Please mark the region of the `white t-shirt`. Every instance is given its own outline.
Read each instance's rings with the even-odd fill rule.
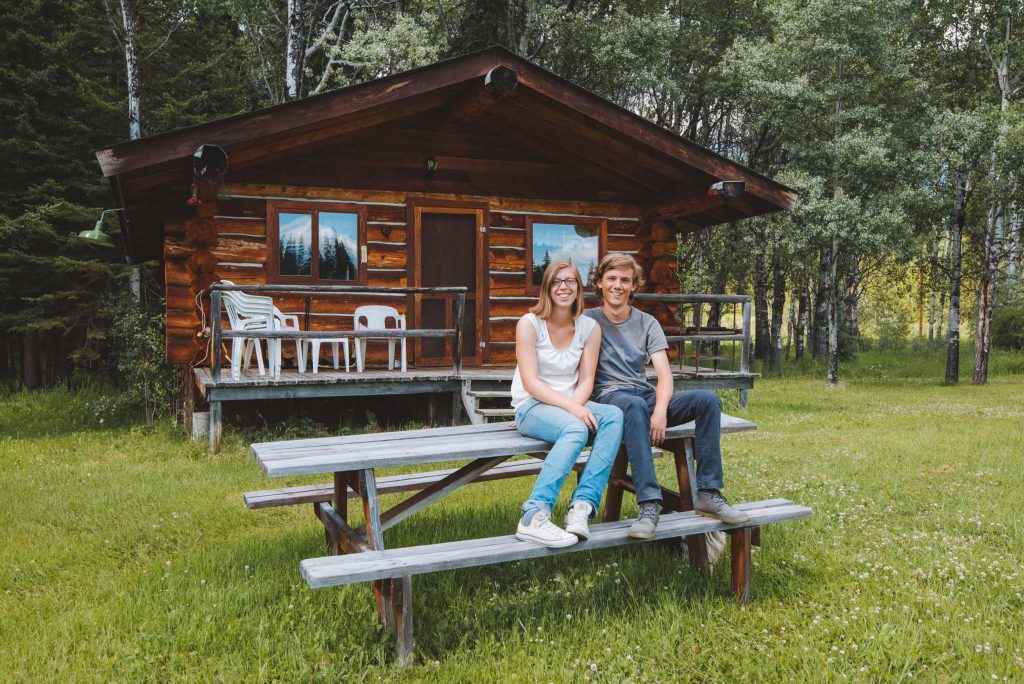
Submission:
[[[534,313],[526,313],[523,318],[531,322],[535,329],[537,337],[536,346],[538,377],[554,391],[571,398],[578,384],[580,359],[587,340],[597,323],[594,319],[582,316],[575,321],[576,330],[569,345],[563,349],[556,348],[549,337],[546,322],[540,319]],[[517,365],[511,387],[512,407],[517,408],[532,397],[524,387]]]

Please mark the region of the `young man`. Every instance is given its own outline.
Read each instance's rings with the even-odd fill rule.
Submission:
[[[599,323],[602,333],[601,346],[593,394],[594,401],[618,406],[624,413],[624,438],[640,513],[629,534],[632,538],[653,539],[659,518],[661,491],[654,469],[651,447],[663,443],[667,426],[696,421],[697,500],[696,513],[732,524],[746,522],[750,517],[730,505],[720,492],[723,487],[720,445],[720,403],[716,393],[705,390],[673,393],[673,380],[666,350],[668,346],[663,330],[655,318],[631,306],[632,295],[643,283],[642,269],[631,255],[609,253],[599,263],[594,273],[594,282],[603,306],[584,312]],[[646,381],[645,367],[650,359],[657,374],[657,387]]]

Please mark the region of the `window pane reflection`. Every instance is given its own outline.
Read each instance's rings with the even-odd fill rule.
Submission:
[[[308,276],[312,275],[312,216],[309,214],[281,213],[279,217],[279,259],[281,275],[291,275]]]
[[[356,280],[358,276],[358,221],[355,213],[320,212],[319,217],[319,275],[321,280]]]
[[[589,281],[590,275],[598,262],[599,254],[599,227],[591,224],[576,225],[570,224],[532,223],[532,282],[535,286],[540,284],[545,269],[554,261],[562,259],[569,259],[575,264],[585,282]]]

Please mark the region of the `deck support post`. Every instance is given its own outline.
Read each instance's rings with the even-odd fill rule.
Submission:
[[[222,410],[221,401],[210,400],[209,405],[209,448],[211,454],[216,454],[220,452],[222,437]]]
[[[745,300],[742,305],[742,328],[743,340],[741,344],[740,369],[743,374],[750,374],[751,342],[751,301]],[[749,397],[749,390],[745,389],[740,389],[739,406],[744,409],[747,408]]]

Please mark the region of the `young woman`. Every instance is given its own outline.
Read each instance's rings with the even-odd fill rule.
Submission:
[[[518,429],[522,434],[553,443],[528,500],[524,503],[516,537],[557,549],[589,537],[588,521],[598,509],[623,433],[622,411],[614,406],[590,402],[601,343],[601,329],[592,318],[583,317],[583,285],[578,271],[570,260],[556,260],[543,272],[538,303],[518,321],[516,332],[516,351],[517,365],[512,386],[512,404]],[[551,522],[551,512],[564,482],[592,433],[594,437],[592,450],[573,495],[563,530]]]

